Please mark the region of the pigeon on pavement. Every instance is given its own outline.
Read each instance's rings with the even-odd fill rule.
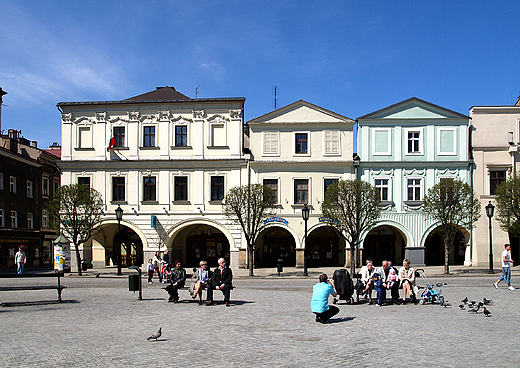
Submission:
[[[148,341],[154,339],[157,341],[157,339],[161,336],[162,332],[161,334],[162,327],[160,328],[159,328],[158,332],[152,335],[147,338]]]
[[[468,302],[468,297],[465,297],[462,301],[461,299],[461,303],[467,304],[466,303]]]
[[[487,317],[491,316],[491,312],[484,307],[483,308],[483,312],[485,316],[486,317]]]

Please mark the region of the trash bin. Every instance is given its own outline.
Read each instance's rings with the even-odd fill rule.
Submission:
[[[84,259],[82,259],[81,262],[81,270],[83,271],[87,271],[88,265],[87,261]]]
[[[277,262],[277,270],[278,274],[282,273],[283,271],[283,261],[282,259],[278,259]]]
[[[139,291],[139,275],[138,275],[132,274],[134,275],[129,275],[129,291]]]

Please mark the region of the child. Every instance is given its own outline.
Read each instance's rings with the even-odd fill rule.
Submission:
[[[392,288],[397,281],[399,281],[399,279],[395,269],[391,267],[387,282],[387,288],[390,289]]]
[[[375,289],[377,293],[377,306],[382,306],[383,298],[385,291],[381,281],[378,273],[374,273],[372,279],[374,286]]]
[[[148,277],[148,284],[152,284],[154,282],[152,281],[154,270],[154,266],[152,260],[153,259],[149,259],[147,267]]]

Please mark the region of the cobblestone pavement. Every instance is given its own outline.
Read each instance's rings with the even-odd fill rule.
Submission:
[[[352,305],[339,302],[340,313],[325,325],[316,323],[309,307],[312,287],[317,278],[267,278],[237,279],[231,295],[232,304],[229,308],[222,304],[222,293],[215,291],[216,306],[200,306],[189,295],[187,290],[181,290],[181,303],[166,303],[166,293],[157,281],[152,286],[143,281],[143,301],[137,301],[138,293],[129,292],[127,277],[111,278],[67,277],[61,283],[69,288],[62,291],[65,303],[7,307],[0,307],[0,366],[19,367],[134,367],[172,366],[253,367],[277,366],[284,367],[334,367],[344,365],[355,367],[375,367],[385,365],[452,367],[482,366],[503,367],[517,366],[520,360],[519,337],[520,290],[510,292],[502,285],[498,291],[491,285],[498,275],[474,275],[437,277],[429,279],[432,283],[447,282],[441,291],[453,306],[445,308],[438,305],[388,305],[381,308],[363,303]],[[1,303],[55,299],[55,289],[25,292],[0,292]],[[486,318],[482,313],[474,314],[458,308],[460,301],[466,296],[471,300],[493,299],[494,304],[488,307],[493,316]],[[51,279],[1,279],[3,285],[40,282],[49,283]],[[164,331],[159,341],[149,342],[145,339],[161,327]]]

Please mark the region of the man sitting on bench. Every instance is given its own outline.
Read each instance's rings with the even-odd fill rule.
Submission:
[[[231,269],[226,266],[225,258],[220,258],[218,261],[219,267],[215,269],[215,270],[211,279],[208,283],[207,290],[207,306],[213,305],[213,289],[222,291],[224,295],[224,299],[226,306],[230,306],[229,299],[230,301],[230,292],[233,287],[232,284],[232,273]]]

